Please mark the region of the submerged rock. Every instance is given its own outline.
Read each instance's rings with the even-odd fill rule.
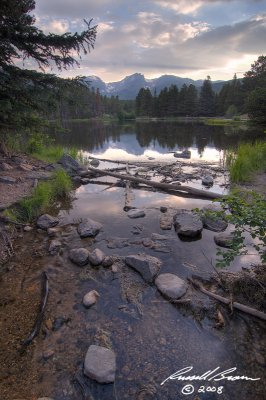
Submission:
[[[144,210],[137,209],[133,209],[131,210],[127,213],[128,217],[133,219],[136,218],[140,218],[145,217],[146,214],[145,214]]]
[[[115,353],[111,350],[107,348],[101,346],[91,345],[88,350],[85,358],[84,367],[84,374],[88,377],[95,380],[99,383],[111,383],[115,381],[116,362],[116,358]]]
[[[168,298],[174,300],[178,299],[184,295],[186,293],[188,286],[186,282],[177,276],[173,274],[169,273],[164,273],[166,274],[160,274],[155,280],[155,284],[160,292]]]
[[[42,214],[37,220],[37,226],[42,229],[44,230],[48,230],[47,229],[55,226],[59,223],[59,219],[55,217],[51,216],[48,214]]]
[[[77,230],[81,238],[90,237],[94,237],[99,233],[102,228],[102,224],[91,219],[87,219],[86,221],[80,223],[78,226]]]
[[[92,265],[96,266],[100,265],[103,261],[105,257],[105,255],[100,249],[96,248],[93,252],[89,253],[89,261]]]
[[[203,225],[201,220],[199,216],[198,215],[188,211],[182,211],[180,212],[174,216],[174,223],[176,231],[178,235],[186,237],[193,238],[197,236],[201,233],[203,229]]]
[[[86,307],[90,307],[97,302],[97,300],[100,296],[98,292],[95,290],[93,290],[89,292],[83,297],[83,305]]]
[[[165,213],[167,214],[163,214],[160,219],[160,228],[163,230],[171,230],[172,228],[173,223],[173,219],[172,215]]]
[[[151,256],[147,255],[143,253],[144,254],[130,255],[125,258],[125,260],[126,264],[134,269],[138,272],[140,273],[144,280],[150,283],[152,283],[154,279],[158,274],[160,270],[162,263],[158,258]]]
[[[58,254],[57,253],[60,249],[62,245],[62,243],[58,240],[52,240],[49,247],[49,253],[52,255]]]
[[[228,223],[223,219],[214,215],[208,214],[207,214],[202,217],[203,226],[207,229],[216,232],[221,232],[225,230],[228,227]]]
[[[109,239],[108,238],[108,242],[107,247],[111,249],[119,248],[123,248],[129,246],[128,238],[113,237]]]
[[[69,257],[72,262],[80,266],[83,266],[87,264],[89,260],[89,256],[90,254],[88,250],[84,248],[78,248],[70,250]]]
[[[217,235],[214,236],[214,240],[217,245],[223,247],[227,248],[231,248],[233,243],[234,235],[233,231],[228,233],[221,233]]]

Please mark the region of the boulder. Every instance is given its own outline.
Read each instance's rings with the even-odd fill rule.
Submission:
[[[174,300],[178,299],[184,295],[186,293],[188,286],[186,282],[175,275],[170,273],[163,273],[165,274],[160,274],[155,280],[155,284],[158,290],[169,299]]]
[[[100,297],[99,293],[95,290],[93,290],[89,292],[83,297],[83,305],[86,307],[90,307],[97,302],[98,297]]]
[[[55,217],[51,216],[48,214],[42,214],[37,220],[37,226],[42,229],[44,230],[48,230],[47,229],[55,226],[59,223],[59,219]]]
[[[209,175],[207,175],[203,177],[202,180],[202,185],[208,186],[212,186],[214,182],[213,177]]]
[[[214,215],[215,214],[206,214],[202,216],[202,220],[204,228],[216,232],[221,232],[225,230],[228,226],[228,223],[223,219]]]
[[[100,265],[103,261],[105,257],[105,254],[99,249],[97,248],[90,253],[89,254],[89,261],[92,265],[96,266]]]
[[[233,231],[228,233],[221,233],[217,235],[214,236],[214,240],[217,245],[221,247],[227,248],[231,248],[232,246],[234,235]]]
[[[133,219],[138,218],[145,217],[146,214],[145,214],[144,210],[136,209],[131,209],[127,214],[129,218]]]
[[[158,274],[160,270],[162,262],[158,258],[151,256],[147,255],[143,253],[144,254],[130,255],[125,258],[125,260],[126,264],[134,269],[138,272],[139,272],[143,279],[149,283],[152,283],[154,279]]]
[[[101,346],[91,345],[88,350],[85,358],[84,367],[84,374],[88,377],[95,380],[99,383],[111,383],[115,381],[116,362],[116,358],[115,353],[111,350],[107,348]]]
[[[83,266],[87,264],[89,260],[89,256],[90,254],[88,250],[84,248],[78,248],[70,250],[69,257],[72,262],[80,266]]]
[[[64,169],[72,173],[78,172],[81,168],[80,164],[73,158],[69,155],[68,154],[64,154],[61,158],[58,163],[61,164]]]
[[[174,223],[177,234],[181,236],[192,238],[196,237],[202,232],[203,226],[202,222],[199,216],[198,215],[191,212],[186,211],[182,211],[174,216]]]
[[[81,238],[90,237],[95,237],[100,231],[102,227],[102,224],[91,219],[87,219],[86,221],[80,223],[78,226],[77,230]]]

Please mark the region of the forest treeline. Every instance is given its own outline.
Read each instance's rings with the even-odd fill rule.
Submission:
[[[192,84],[188,85],[184,84],[180,90],[174,85],[164,89],[158,94],[155,92],[152,94],[149,88],[141,88],[136,98],[136,116],[140,117],[144,116],[155,117],[179,117],[188,116],[192,117],[201,116],[211,117],[216,116],[224,116],[230,118],[247,113],[254,120],[258,122],[266,122],[266,56],[261,56],[252,65],[250,71],[246,72],[243,79],[237,79],[236,74],[232,80],[224,84],[219,93],[215,93],[212,87],[211,78],[208,76],[199,90]]]

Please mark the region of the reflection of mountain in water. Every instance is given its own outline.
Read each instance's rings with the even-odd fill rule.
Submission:
[[[201,124],[169,122],[138,122],[134,124],[125,125],[113,124],[105,125],[100,121],[95,121],[91,122],[83,122],[67,123],[66,127],[71,131],[67,133],[56,133],[55,136],[58,143],[69,146],[74,146],[85,151],[96,154],[104,152],[109,149],[121,149],[132,155],[142,155],[146,149],[153,150],[161,154],[171,151],[195,148],[201,156],[206,148],[214,148],[218,151],[236,147],[240,141],[255,140],[259,137],[259,132],[250,132],[245,134],[236,132],[232,135],[225,134],[225,128],[220,126],[208,126]]]

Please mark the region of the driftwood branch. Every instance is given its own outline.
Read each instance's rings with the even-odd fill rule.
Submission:
[[[33,340],[38,334],[40,330],[44,314],[44,312],[47,302],[49,290],[48,278],[46,272],[42,272],[42,296],[40,304],[38,313],[32,330],[30,334],[22,343],[22,348],[30,344]]]
[[[142,178],[138,178],[130,175],[121,174],[113,172],[106,170],[100,170],[92,167],[88,167],[88,171],[92,172],[99,175],[108,175],[122,180],[126,180],[139,183],[145,184],[145,185],[160,189],[167,192],[171,191],[176,193],[176,195],[181,194],[188,194],[192,196],[203,198],[214,199],[222,197],[222,195],[217,193],[212,192],[193,188],[189,186],[172,184],[172,185],[164,183],[153,181],[147,180]]]
[[[266,320],[266,314],[253,308],[249,307],[237,302],[232,302],[228,299],[216,294],[211,292],[206,289],[198,282],[190,278],[188,280],[191,282],[194,287],[198,289],[203,293],[210,297],[215,299],[224,304],[231,306],[234,308],[253,316],[254,316],[263,320]]]

